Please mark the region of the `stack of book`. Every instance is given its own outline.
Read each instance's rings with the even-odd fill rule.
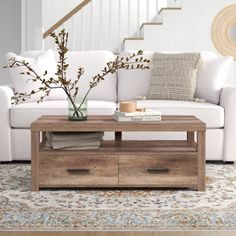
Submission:
[[[115,111],[113,115],[114,120],[119,121],[161,121],[161,112],[156,110],[145,110],[147,111],[139,112],[141,111],[133,112],[125,112]]]
[[[49,132],[47,133],[46,134],[46,138],[47,140],[45,146],[46,149],[68,150],[82,150],[93,149],[97,149],[100,147],[101,143],[103,140],[104,132],[80,132],[76,133],[60,132]]]

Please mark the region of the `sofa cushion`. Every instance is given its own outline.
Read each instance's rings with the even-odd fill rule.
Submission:
[[[196,97],[200,98],[212,103],[217,104],[219,103],[221,91],[229,75],[233,62],[233,57],[227,56],[229,57],[223,57],[215,59],[205,61],[204,66],[198,70],[197,86],[195,96]]]
[[[84,68],[85,72],[79,83],[80,90],[84,95],[89,87],[89,82],[92,81],[92,78],[99,73],[101,73],[101,70],[106,66],[107,62],[115,60],[115,56],[113,53],[106,51],[85,51],[83,52],[70,52],[68,55],[68,64],[70,65],[68,69],[68,79],[72,79],[76,78],[77,72],[78,67],[80,66]],[[88,97],[89,99],[94,100],[102,100],[117,101],[117,77],[116,73],[107,75],[105,78],[105,80],[100,82],[96,87],[92,89]]]
[[[99,73],[101,73],[101,70],[106,66],[107,62],[115,60],[115,55],[108,51],[73,51],[67,53],[67,62],[69,65],[67,73],[67,79],[71,79],[73,82],[77,77],[77,72],[79,67],[84,67],[85,71],[78,84],[79,86],[79,91],[78,95],[83,96],[89,88],[89,82],[92,81],[92,78]],[[94,100],[98,100],[117,101],[117,74],[116,73],[106,76],[105,80],[100,82],[96,87],[92,89],[88,97],[89,99]],[[34,57],[40,53],[40,51],[31,51],[22,53],[23,56],[30,56]],[[61,99],[67,99],[64,93]],[[55,57],[57,54],[55,51]]]
[[[224,109],[221,107],[217,105],[205,102],[205,103],[194,102],[188,101],[163,100],[162,100],[138,100],[137,102],[137,106],[138,108],[142,108],[157,109],[162,112],[162,115],[193,115],[200,119],[204,122],[206,123],[207,128],[219,128],[224,127]]]
[[[202,65],[201,53],[190,53],[172,54],[154,53],[151,68],[151,79],[149,92],[147,97],[148,99],[169,100],[184,100],[193,101],[196,88],[197,80],[197,74],[198,70]]]
[[[11,112],[11,127],[14,128],[30,128],[31,123],[41,116],[44,115],[68,115],[68,101],[45,101],[43,102],[38,104],[37,102],[25,103],[19,104],[11,107],[10,114]],[[88,115],[112,115],[114,112],[117,106],[115,102],[107,101],[95,101],[89,100],[88,103]]]
[[[126,100],[130,100],[134,99],[138,96],[147,96],[147,95],[149,91],[151,75],[151,70],[123,70],[123,69],[118,71],[118,100],[121,101]],[[204,64],[206,60],[215,59],[219,57],[214,53],[210,52],[203,52],[205,51],[201,52],[201,56]],[[152,62],[152,60],[154,53],[153,51],[144,51],[143,56],[144,57],[150,59]],[[119,54],[124,57],[131,53],[136,52],[134,51],[126,51]],[[171,53],[169,52],[160,52],[163,53]]]
[[[6,59],[8,63],[11,58],[14,58],[19,61],[24,61],[28,62],[31,67],[36,73],[44,78],[49,79],[50,77],[54,77],[57,69],[56,64],[56,60],[54,52],[51,50],[46,51],[37,54],[25,56],[19,56],[13,53],[6,53]],[[27,79],[32,79],[32,77],[25,74],[21,74],[29,71],[24,67],[16,67],[14,68],[9,68],[11,79],[11,83],[15,91],[19,93],[23,93],[27,92],[29,94],[32,90],[37,91],[39,87],[43,86],[40,81],[33,81]],[[63,89],[52,90],[48,97],[45,97],[45,100],[53,99],[54,100],[59,98],[64,95]],[[31,96],[31,98],[26,100],[26,102],[31,102],[39,100],[45,93],[39,92]],[[47,75],[43,77],[43,75],[47,70]]]
[[[135,99],[136,97],[137,96],[141,96],[139,95],[146,96],[147,95],[149,91],[151,74],[151,70],[128,70],[120,69],[122,70],[118,70],[118,101],[129,100]],[[144,51],[143,56],[145,58],[152,60],[154,53],[155,52],[150,52]],[[122,52],[119,57],[124,57],[133,52],[134,51],[130,51],[126,52]]]

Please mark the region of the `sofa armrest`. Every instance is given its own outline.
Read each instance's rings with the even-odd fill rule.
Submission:
[[[13,90],[10,85],[3,85],[5,86],[0,86],[0,130],[1,128],[0,137],[0,151],[1,149],[0,161],[11,161],[12,159],[11,146],[11,131],[10,118],[11,98],[14,94]]]
[[[236,137],[236,87],[232,86],[231,87],[227,87],[223,88],[221,95],[220,101],[220,105],[224,108],[225,112],[224,133],[224,151],[223,153],[224,157],[224,161],[236,161],[236,147],[235,143]]]

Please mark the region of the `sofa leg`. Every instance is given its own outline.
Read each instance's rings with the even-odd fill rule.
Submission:
[[[234,164],[234,161],[224,161],[224,164]]]
[[[11,164],[13,162],[11,161],[1,161],[0,164]]]
[[[30,160],[22,160],[24,161],[20,160],[15,160],[11,161],[0,161],[0,164],[30,164]]]

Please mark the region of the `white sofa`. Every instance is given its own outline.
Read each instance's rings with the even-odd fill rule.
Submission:
[[[236,147],[235,143],[236,137],[236,88],[232,87],[220,87],[220,98],[218,104],[207,102],[174,101],[166,100],[138,100],[137,103],[139,107],[157,108],[165,115],[193,115],[199,118],[206,123],[207,128],[206,137],[206,159],[211,160],[236,161]],[[13,95],[13,88],[9,85],[0,86],[0,161],[25,160],[30,160],[30,124],[36,119],[42,115],[67,115],[68,111],[68,103],[63,96],[60,101],[51,99],[39,104],[35,102],[29,102],[16,105],[11,105],[11,98]],[[117,106],[118,102],[122,100],[133,99],[139,95],[147,95],[149,86],[150,76],[150,71],[119,71],[119,72],[101,83],[92,92],[89,97],[88,108],[88,114],[112,115]],[[68,60],[70,67],[68,73],[68,77],[74,78],[77,66],[85,66],[87,72],[81,82],[81,91],[84,91],[92,75],[96,74],[99,66],[104,66],[107,60],[115,57],[112,53],[103,51],[104,52],[72,52],[68,54]],[[185,139],[186,133],[124,133],[124,139]],[[218,57],[213,53],[202,52],[203,60],[210,60]],[[39,52],[26,52],[23,56],[33,57],[39,54]],[[153,52],[145,52],[143,56],[151,58]],[[108,133],[105,136],[106,140],[112,138],[114,134]],[[198,85],[199,94],[203,93],[205,89]]]

